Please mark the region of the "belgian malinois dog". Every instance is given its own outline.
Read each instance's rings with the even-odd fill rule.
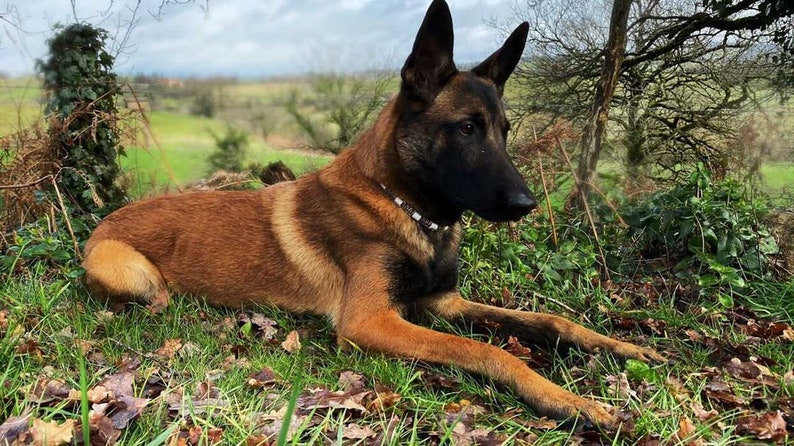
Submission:
[[[490,321],[528,340],[575,345],[589,351],[604,349],[624,358],[663,360],[654,350],[614,340],[559,317],[499,308],[467,301],[456,291],[462,212],[469,210],[490,221],[514,221],[529,213],[537,204],[506,152],[507,121],[501,100],[504,84],[522,56],[529,24],[521,23],[498,50],[470,71],[458,71],[453,61],[453,32],[450,12],[444,0],[432,1],[401,73],[401,89],[357,143],[319,171],[256,191],[216,191],[157,197],[130,204],[105,218],[85,246],[85,282],[95,295],[117,302],[140,301],[156,310],[167,305],[170,291],[206,297],[209,304],[236,307],[253,304],[274,305],[297,312],[313,312],[330,317],[341,345],[352,344],[369,351],[462,367],[512,387],[538,413],[558,418],[581,417],[607,428],[615,426],[615,417],[600,404],[565,391],[530,369],[523,361],[496,346],[428,329],[407,321],[403,316],[418,309],[445,318]]]

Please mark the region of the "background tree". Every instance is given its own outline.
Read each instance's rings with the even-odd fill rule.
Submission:
[[[702,161],[719,179],[730,159],[727,150],[746,113],[764,101],[785,59],[780,55],[790,50],[781,34],[791,37],[792,8],[777,1],[706,2],[693,4],[672,0],[633,0],[628,16],[626,53],[618,77],[610,115],[612,138],[623,146],[623,158],[632,179],[647,176],[659,180],[674,180]],[[594,102],[594,94],[603,66],[608,31],[604,24],[610,23],[608,5],[601,1],[544,0],[527,2],[527,8],[518,8],[519,14],[532,23],[527,50],[529,62],[520,67],[514,76],[521,87],[516,107],[521,118],[540,126],[562,117],[573,121],[581,128]],[[584,179],[595,173],[599,152],[587,161]]]
[[[285,105],[285,110],[295,121],[301,131],[309,140],[309,144],[313,148],[336,153],[352,145],[361,132],[365,129],[385,101],[384,97],[391,81],[391,77],[380,73],[353,76],[331,73],[312,75],[310,82],[312,92],[301,99],[295,91],[290,96]]]

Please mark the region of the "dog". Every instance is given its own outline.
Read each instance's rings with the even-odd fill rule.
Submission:
[[[517,27],[498,50],[470,71],[459,71],[453,61],[453,27],[449,8],[443,0],[431,2],[401,73],[401,88],[358,142],[323,168],[298,178],[254,191],[216,191],[157,197],[130,204],[106,216],[87,242],[84,256],[85,283],[94,295],[118,304],[131,301],[146,303],[154,312],[166,306],[171,292],[202,296],[212,305],[235,307],[260,304],[273,305],[296,312],[310,312],[328,316],[334,325],[340,346],[352,344],[367,351],[461,367],[511,387],[537,413],[561,419],[581,417],[605,428],[616,428],[617,420],[603,405],[562,389],[536,373],[521,360],[496,346],[433,330],[408,322],[406,314],[418,310],[448,319],[489,321],[531,342],[573,345],[588,351],[606,350],[620,357],[648,361],[664,360],[656,351],[606,337],[560,317],[494,307],[466,300],[456,291],[462,214],[467,211],[494,222],[517,220],[535,208],[536,201],[506,152],[506,137],[509,127],[502,104],[503,86],[521,58],[529,28],[526,22]]]

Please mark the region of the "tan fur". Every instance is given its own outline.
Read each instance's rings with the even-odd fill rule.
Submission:
[[[359,138],[359,142],[324,168],[294,180],[255,191],[199,192],[152,198],[131,204],[107,216],[87,242],[85,259],[86,285],[96,294],[116,302],[143,301],[156,311],[167,305],[169,291],[201,296],[213,305],[240,307],[252,304],[276,305],[289,310],[327,315],[335,325],[340,345],[353,344],[366,350],[459,366],[512,387],[527,403],[543,414],[559,417],[581,416],[604,426],[614,426],[616,419],[597,403],[572,394],[541,377],[522,362],[498,347],[421,327],[403,319],[408,310],[425,309],[447,319],[489,320],[528,340],[569,343],[591,351],[603,349],[627,358],[662,360],[661,356],[649,349],[613,340],[559,317],[501,309],[466,301],[454,290],[457,271],[456,258],[461,238],[460,222],[454,222],[448,231],[432,231],[421,227],[383,192],[382,184],[420,209],[440,208],[439,197],[426,190],[428,182],[416,181],[417,156],[429,163],[428,147],[442,146],[449,137],[449,125],[474,114],[482,117],[483,145],[460,159],[475,172],[482,167],[506,166],[521,180],[504,151],[504,134],[507,125],[497,92],[502,86],[468,73],[459,73],[439,87],[429,83],[417,91],[427,96],[434,87],[440,88],[435,100],[422,108],[400,95],[387,104],[375,124]],[[407,109],[422,121],[403,124],[400,119]],[[449,13],[442,1],[434,1],[431,14]],[[480,155],[487,145],[503,165]],[[459,146],[444,146],[446,150],[459,150]]]

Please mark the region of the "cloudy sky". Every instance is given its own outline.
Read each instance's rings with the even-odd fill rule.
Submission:
[[[413,39],[430,0],[213,0],[182,4],[187,0],[171,0],[160,9],[161,0],[142,0],[137,15],[138,21],[117,61],[118,74],[142,73],[172,76],[208,76],[219,75],[249,77],[289,75],[317,71],[347,71],[400,67],[410,50]],[[54,23],[72,23],[77,19],[104,27],[112,34],[124,29],[133,16],[131,9],[138,0],[74,0],[74,10],[69,0],[0,0],[0,71],[14,75],[33,72],[34,60],[46,56],[46,40]],[[456,34],[455,56],[459,63],[480,61],[497,47],[501,36],[485,23],[492,19],[505,20],[511,17],[514,0],[449,0]]]

